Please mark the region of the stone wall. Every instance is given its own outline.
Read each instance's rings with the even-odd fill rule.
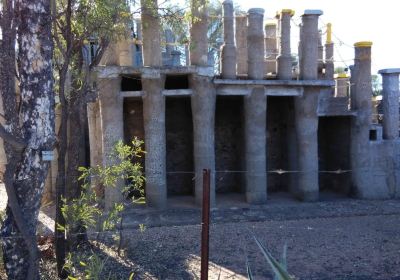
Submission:
[[[243,97],[221,97],[217,97],[216,110],[215,135],[216,171],[222,171],[226,170],[231,171],[239,171],[244,170],[243,162],[244,160],[243,110]],[[244,187],[243,174],[240,172],[218,172],[216,175],[216,192],[219,193],[240,192],[244,192]]]
[[[349,144],[350,140],[350,117],[319,117],[318,142],[319,165],[320,171],[349,170],[351,169],[350,158],[350,148]],[[320,191],[331,191],[349,195],[351,188],[351,173],[347,172],[339,174],[333,173],[323,172],[319,174],[319,179]]]
[[[190,172],[194,170],[193,161],[193,133],[192,114],[190,102],[190,98],[177,98],[172,97],[170,98],[166,98],[166,149],[167,153],[166,157],[167,171],[167,189],[168,195],[194,195],[194,181],[192,180],[195,174],[189,173],[179,173],[182,172]]]

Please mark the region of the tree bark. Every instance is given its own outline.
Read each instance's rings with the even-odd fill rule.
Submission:
[[[11,75],[2,76],[2,80],[8,80],[8,88],[2,88],[2,95],[5,111],[6,129],[17,138],[21,138],[27,144],[23,150],[17,149],[9,142],[5,145],[8,162],[5,175],[5,182],[8,198],[6,217],[1,231],[4,260],[7,274],[9,279],[39,279],[39,270],[36,240],[36,231],[41,198],[50,162],[42,161],[42,151],[52,151],[55,142],[54,121],[54,101],[52,71],[52,65],[51,61],[53,48],[51,37],[50,0],[21,0],[15,3],[16,11],[11,16],[17,15],[18,24],[18,67],[20,79],[20,89],[21,97],[19,111],[16,107],[16,95],[13,86],[15,71],[9,71]],[[8,57],[6,64],[1,60],[2,74],[5,70],[4,67],[10,67],[15,64],[15,57]],[[13,44],[2,45],[2,51],[8,49],[9,53],[14,48]],[[5,28],[3,24],[3,36],[12,26]],[[12,1],[5,1],[12,5]]]

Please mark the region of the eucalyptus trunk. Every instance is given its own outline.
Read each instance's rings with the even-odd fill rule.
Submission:
[[[17,32],[18,36],[18,69],[20,81],[20,103],[17,111],[15,90],[9,85],[7,89],[2,87],[1,93],[5,110],[6,130],[17,139],[20,144],[16,145],[4,138],[8,163],[6,169],[4,177],[8,198],[5,220],[1,231],[4,260],[7,274],[9,279],[39,279],[39,259],[36,241],[36,233],[40,204],[44,187],[44,183],[49,167],[49,161],[43,161],[42,151],[52,151],[55,142],[54,119],[54,101],[52,71],[52,52],[50,4],[50,0],[20,0],[13,4],[12,1],[6,1],[10,9],[16,9],[10,15],[16,17],[18,24]],[[4,67],[12,69],[15,62],[9,57],[8,64],[1,63],[2,73],[5,73]],[[9,75],[1,77],[13,82],[16,74],[13,70]],[[8,48],[14,48],[14,45],[2,46],[2,51]],[[9,31],[2,24],[3,34]]]

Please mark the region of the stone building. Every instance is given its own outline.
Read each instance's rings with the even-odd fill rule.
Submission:
[[[166,55],[161,52],[161,29],[159,19],[145,8],[142,13],[140,38],[143,67],[137,62],[136,47],[131,41],[119,42],[110,55],[97,70],[99,96],[97,101],[88,105],[91,157],[91,165],[110,164],[108,156],[117,140],[123,139],[128,142],[134,136],[144,139],[146,152],[144,164],[146,179],[145,193],[148,205],[160,208],[166,207],[168,197],[174,195],[192,196],[198,204],[202,197],[202,168],[208,168],[212,170],[211,200],[214,205],[218,193],[241,193],[248,203],[265,204],[270,192],[286,192],[303,201],[318,201],[320,192],[327,190],[366,199],[400,197],[399,98],[398,79],[399,69],[382,70],[384,120],[382,126],[371,124],[371,42],[359,42],[355,44],[355,56],[350,78],[344,75],[334,78],[333,47],[329,24],[325,46],[322,42],[317,19],[323,14],[321,10],[305,10],[301,17],[300,42],[291,42],[291,21],[294,11],[286,9],[279,12],[275,23],[264,24],[264,9],[250,9],[246,16],[234,16],[233,3],[229,0],[223,1],[224,43],[221,48],[220,75],[215,75],[213,66],[208,65],[207,32],[207,11],[204,6],[205,0],[200,0],[192,10],[196,19],[190,29],[189,64],[180,66],[177,51],[168,47]],[[122,199],[118,189],[109,189],[105,191],[106,206]],[[299,68],[294,70],[291,48],[299,46]]]

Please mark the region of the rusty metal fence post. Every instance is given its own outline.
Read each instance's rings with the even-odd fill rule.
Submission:
[[[203,169],[203,192],[202,215],[202,221],[201,244],[201,275],[200,280],[208,280],[208,275],[209,253],[209,232],[210,210],[210,169]]]

